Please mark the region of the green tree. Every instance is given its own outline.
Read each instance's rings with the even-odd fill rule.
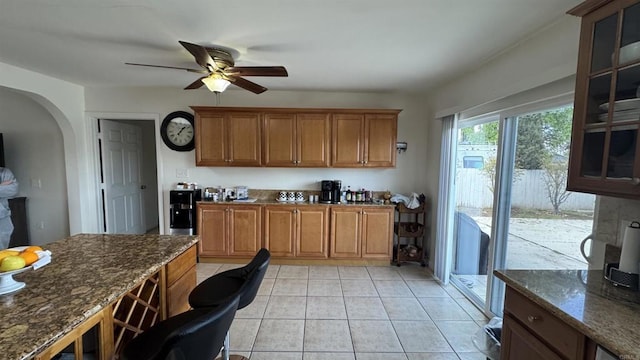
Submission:
[[[459,141],[474,145],[484,145],[489,144],[493,145],[497,144],[498,136],[498,121],[493,121],[495,122],[491,122],[479,125],[462,128],[460,131],[461,133]]]
[[[521,169],[535,170],[542,169],[544,163],[551,156],[547,148],[546,150],[544,139],[544,125],[541,113],[535,113],[519,117],[518,121],[517,138],[517,142],[515,158],[515,167]]]
[[[554,210],[554,214],[559,214],[560,210],[560,205],[566,201],[571,194],[566,189],[568,170],[567,172],[568,165],[568,161],[547,161],[544,165],[544,178],[548,197]]]

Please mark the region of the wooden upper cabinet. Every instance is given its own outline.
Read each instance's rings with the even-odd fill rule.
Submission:
[[[252,112],[240,112],[216,110],[200,110],[195,107],[195,124],[196,166],[261,166],[261,132],[260,113]]]
[[[638,90],[640,82],[640,55],[632,49],[640,44],[640,2],[636,0],[615,0],[611,1],[586,1],[568,12],[571,14],[582,17],[576,78],[573,124],[567,190],[621,197],[640,198],[640,100]]]
[[[364,165],[364,151],[363,147],[364,141],[364,114],[334,114],[332,121],[332,131],[333,135],[332,142],[332,165],[335,167],[358,167]]]
[[[228,165],[226,161],[227,157],[226,123],[224,113],[196,112],[195,117],[195,123],[196,165],[201,166],[224,166]]]
[[[330,126],[329,121],[329,115],[325,113],[265,113],[263,130],[264,138],[264,166],[281,167],[329,167]]]
[[[298,113],[296,116],[296,157],[298,166],[311,167],[328,167],[330,163],[330,117],[328,113]]]
[[[261,166],[261,126],[259,113],[229,113],[226,118],[228,131],[228,148],[229,154],[228,158],[230,166]]]
[[[395,167],[396,155],[397,127],[397,112],[393,113],[339,114],[333,114],[333,121],[332,166],[337,167]]]
[[[367,114],[365,117],[364,156],[365,161],[364,164],[365,167],[394,167],[396,160],[397,119],[397,115],[383,114]]]
[[[192,107],[195,112],[195,124],[196,166],[246,166],[291,167],[395,167],[396,156],[397,120],[400,110],[332,109],[256,108],[207,107]]]
[[[264,124],[263,128],[264,140],[264,166],[285,167],[296,166],[296,116],[292,113],[268,113],[264,115]]]

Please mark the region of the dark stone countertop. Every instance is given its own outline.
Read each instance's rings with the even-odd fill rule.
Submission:
[[[0,357],[5,360],[30,359],[80,324],[126,293],[197,242],[197,236],[79,234],[42,246],[53,253],[51,263],[35,271],[28,270],[13,276],[15,280],[25,282],[27,287],[10,294],[0,295]]]

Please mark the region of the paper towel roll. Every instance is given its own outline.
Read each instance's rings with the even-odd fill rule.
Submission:
[[[638,274],[639,270],[640,254],[640,223],[635,221],[625,228],[620,260],[619,270],[625,272]]]

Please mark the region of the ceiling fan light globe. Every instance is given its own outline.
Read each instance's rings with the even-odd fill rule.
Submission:
[[[202,81],[210,91],[220,93],[225,91],[226,89],[230,84],[231,83],[227,80],[222,78],[216,77],[209,77],[202,79]]]

